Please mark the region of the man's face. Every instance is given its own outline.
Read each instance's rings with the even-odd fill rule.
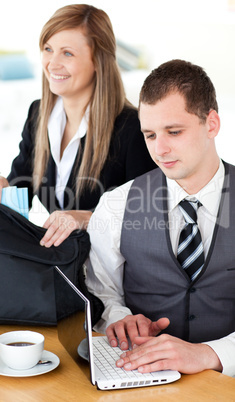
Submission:
[[[205,185],[207,180],[208,174],[210,175],[212,157],[214,161],[219,161],[216,152],[210,126],[209,119],[203,124],[197,116],[186,111],[184,98],[179,92],[168,94],[165,98],[153,105],[141,103],[139,115],[140,117],[141,129],[144,134],[147,147],[152,158],[168,178],[176,180],[183,188],[190,193],[189,187],[195,188],[196,184],[202,183],[201,187]]]

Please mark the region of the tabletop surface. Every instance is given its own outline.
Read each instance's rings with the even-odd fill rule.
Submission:
[[[3,402],[13,401],[20,402],[54,401],[109,402],[155,401],[163,397],[167,401],[205,402],[212,401],[235,402],[235,379],[210,370],[194,375],[182,375],[181,379],[173,383],[142,388],[137,388],[125,390],[105,391],[101,391],[91,384],[89,374],[89,368],[87,363],[77,365],[58,340],[56,327],[33,327],[0,325],[0,333],[16,330],[24,330],[28,329],[40,332],[45,336],[45,350],[49,351],[57,355],[60,360],[60,365],[54,370],[42,375],[31,377],[11,377],[0,375],[0,401]]]

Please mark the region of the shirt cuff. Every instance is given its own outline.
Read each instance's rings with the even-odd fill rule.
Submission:
[[[208,342],[203,342],[212,348],[220,359],[223,369],[222,373],[229,376],[234,377],[235,377],[235,343],[234,339],[224,338],[221,339]]]

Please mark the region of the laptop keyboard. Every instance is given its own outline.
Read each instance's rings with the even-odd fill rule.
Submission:
[[[142,378],[143,374],[140,373],[136,370],[130,371],[126,371],[122,368],[116,367],[116,362],[119,358],[119,356],[124,352],[118,347],[114,348],[110,346],[106,338],[104,337],[93,337],[93,349],[94,361],[96,365],[107,379],[125,379],[128,377],[132,379],[134,375],[137,378]],[[150,373],[144,375],[144,377],[153,377]]]

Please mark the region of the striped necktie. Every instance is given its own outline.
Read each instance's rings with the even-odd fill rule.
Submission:
[[[179,203],[179,207],[183,215],[185,222],[185,226],[182,230],[180,234],[179,243],[177,254],[177,258],[180,263],[182,267],[187,273],[192,281],[194,280],[200,272],[204,264],[204,254],[201,236],[197,223],[197,210],[202,204],[198,201],[190,201],[184,200]]]

